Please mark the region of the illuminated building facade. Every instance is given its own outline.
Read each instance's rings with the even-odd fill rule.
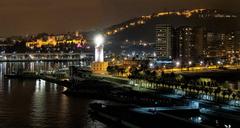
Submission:
[[[189,62],[195,63],[200,63],[200,61],[204,59],[204,57],[206,54],[206,30],[203,28],[199,27],[195,27],[183,26],[185,27],[180,27],[176,29],[176,39],[178,47],[177,50],[177,57],[180,62],[181,60],[181,64],[184,66],[185,65],[189,65]]]
[[[240,61],[240,31],[235,31],[234,35],[235,37],[234,41],[235,39],[235,45],[234,43],[235,47],[235,53],[236,61],[235,59],[236,63],[239,63]]]
[[[33,49],[34,48],[40,48],[44,46],[49,46],[54,47],[60,44],[76,44],[77,46],[81,46],[87,44],[87,42],[85,38],[81,35],[80,36],[78,32],[75,37],[71,37],[64,35],[58,35],[52,36],[48,36],[47,39],[39,38],[41,39],[36,39],[32,41],[26,42],[26,47],[29,48]]]
[[[217,61],[216,59],[221,60],[222,60],[226,63],[231,64],[235,63],[238,56],[237,52],[238,54],[239,50],[238,52],[237,38],[236,40],[235,35],[233,32],[229,33],[218,33],[208,32],[207,35],[207,56],[205,57],[210,58],[215,58],[215,60]]]
[[[172,59],[172,46],[173,42],[172,44],[173,38],[173,28],[169,25],[160,24],[156,25],[156,48],[155,46],[156,53],[159,58],[170,59]]]

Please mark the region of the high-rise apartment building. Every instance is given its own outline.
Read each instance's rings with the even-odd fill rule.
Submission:
[[[172,59],[172,52],[173,48],[172,50],[173,45],[172,47],[173,37],[173,30],[172,26],[165,24],[160,24],[156,25],[156,44],[155,51],[156,49],[156,54],[159,58],[166,59]]]

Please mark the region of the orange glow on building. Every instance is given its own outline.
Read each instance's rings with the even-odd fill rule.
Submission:
[[[52,46],[54,47],[59,44],[70,44],[83,45],[87,43],[87,42],[81,35],[80,38],[67,40],[62,38],[58,39],[58,37],[54,36],[49,36],[47,40],[45,41],[42,39],[38,39],[35,41],[30,42],[26,42],[26,46],[33,49],[34,47],[41,48],[43,46]]]

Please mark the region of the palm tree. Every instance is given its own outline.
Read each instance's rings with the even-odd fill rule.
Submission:
[[[236,94],[239,100],[240,98],[240,91],[239,89],[236,93]]]
[[[171,81],[173,85],[173,89],[176,89],[178,85],[176,84],[178,84],[176,79],[175,79]]]
[[[188,87],[190,92],[192,92],[194,90],[194,86],[193,85],[189,85]]]
[[[218,94],[219,95],[221,91],[221,87],[217,87],[214,91],[214,94],[216,98]]]
[[[212,87],[210,87],[209,90],[209,94],[212,95],[213,91],[214,91]]]
[[[204,93],[205,87],[206,86],[202,85],[200,87],[201,92]]]
[[[117,72],[115,66],[108,66],[107,69],[108,73],[112,74],[112,75],[116,73]]]
[[[171,78],[175,78],[176,76],[174,72],[171,72],[170,76]]]
[[[201,91],[201,87],[197,86],[196,85],[196,89],[198,96],[200,92]]]
[[[235,99],[237,95],[234,91],[234,93],[232,95],[233,100],[235,100]]]
[[[165,72],[163,70],[161,73],[161,77],[164,78],[165,76]]]
[[[119,69],[118,67],[118,72],[120,72],[123,77],[124,72],[125,74],[126,72],[126,68],[124,67],[120,67]]]
[[[228,100],[229,100],[231,95],[233,92],[231,88],[228,88],[227,90]]]
[[[209,91],[209,89],[210,88],[206,87],[204,89],[205,94],[207,95]]]
[[[136,80],[137,84],[138,82],[138,81],[141,77],[139,70],[135,67],[134,67],[130,69],[130,73],[129,78],[135,80]]]
[[[227,90],[223,90],[222,95],[223,95],[223,99],[224,101],[225,97],[227,94],[228,93]]]
[[[153,88],[152,83],[156,83],[157,79],[157,75],[156,71],[152,71],[150,74],[149,79],[150,84],[151,82],[151,88],[152,86]]]
[[[151,72],[151,78],[155,83],[157,79],[157,75],[156,71],[152,71],[154,72]]]
[[[181,88],[184,92],[187,87],[187,84],[183,84],[181,87]]]
[[[143,79],[146,80],[150,80],[151,76],[151,71],[149,70],[144,70],[143,73]]]
[[[236,103],[236,99],[237,95],[235,91],[232,95],[232,97],[234,101],[234,106],[238,105]]]

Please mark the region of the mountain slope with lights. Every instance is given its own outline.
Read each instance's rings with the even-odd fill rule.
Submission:
[[[191,10],[171,11],[155,13],[150,15],[138,17],[116,25],[114,25],[104,30],[106,36],[111,45],[106,48],[111,50],[117,52],[121,44],[126,40],[142,40],[148,42],[155,42],[155,28],[156,24],[169,24],[176,28],[182,26],[190,26],[203,27],[207,29],[207,31],[220,32],[228,32],[238,30],[240,30],[240,19],[238,14],[227,11],[220,10],[214,9],[195,9]]]

